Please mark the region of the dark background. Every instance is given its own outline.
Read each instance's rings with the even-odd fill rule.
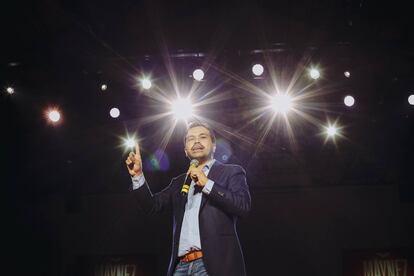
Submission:
[[[216,159],[239,164],[247,170],[253,203],[251,214],[239,222],[239,232],[249,275],[343,275],[343,251],[356,249],[397,248],[412,248],[414,244],[412,163],[414,107],[408,104],[407,97],[414,92],[412,12],[404,1],[223,1],[47,1],[2,1],[0,8],[1,48],[0,55],[1,151],[5,252],[17,275],[76,275],[85,259],[113,255],[150,255],[157,262],[156,275],[165,274],[170,252],[171,220],[168,214],[150,218],[142,215],[128,192],[130,181],[124,165],[125,154],[120,137],[136,131],[142,137],[143,158],[151,163],[151,156],[160,146],[169,123],[168,118],[144,125],[143,118],[159,111],[162,105],[137,87],[135,77],[150,71],[158,84],[168,90],[171,85],[165,61],[170,60],[183,87],[190,87],[193,81],[190,76],[195,66],[208,65],[206,79],[198,93],[216,88],[209,96],[224,95],[225,100],[207,105],[202,112],[205,117],[221,124],[218,133],[221,142]],[[305,76],[307,66],[318,65],[323,69],[323,77],[311,88],[323,92],[311,101],[320,108],[307,110],[319,122],[339,120],[345,137],[325,143],[318,126],[300,119],[294,126],[295,145],[276,124],[258,146],[266,117],[247,126],[249,111],[257,101],[257,97],[227,73],[233,73],[261,88],[271,83],[269,74],[258,80],[252,79],[250,65],[267,56],[285,87],[296,70]],[[166,186],[172,177],[184,171],[188,165],[182,150],[183,125],[179,123],[165,150],[170,166],[165,170],[146,170],[146,176],[156,192]],[[63,113],[63,123],[52,127],[44,118],[44,110],[51,105],[58,105]],[[348,94],[356,96],[356,106],[350,109],[343,106],[343,97]],[[108,112],[113,105],[120,107],[121,115],[118,119],[109,118]],[[9,84],[17,91],[12,96],[3,91]],[[297,87],[303,87],[312,82],[303,76]],[[343,70],[350,70],[352,76],[348,79],[343,76]],[[102,83],[109,84],[106,92],[99,90]],[[235,137],[224,130],[240,134],[247,139]],[[222,160],[225,152],[230,159]]]

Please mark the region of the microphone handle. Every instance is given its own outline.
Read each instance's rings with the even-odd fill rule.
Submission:
[[[187,195],[190,188],[190,185],[192,181],[192,179],[187,173],[186,178],[181,190],[182,195],[185,196]],[[193,163],[192,165],[191,163],[190,168],[192,167],[196,167]]]
[[[188,175],[187,175],[184,183],[181,190],[182,195],[185,196],[187,195],[190,188],[190,185],[192,180],[190,176]]]

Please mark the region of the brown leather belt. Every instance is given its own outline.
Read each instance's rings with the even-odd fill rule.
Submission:
[[[201,250],[196,250],[198,251],[192,251],[181,257],[180,256],[180,261],[185,262],[191,262],[198,259],[202,258],[203,255]]]

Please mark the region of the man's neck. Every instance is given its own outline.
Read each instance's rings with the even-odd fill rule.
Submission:
[[[199,162],[198,168],[199,167],[203,168],[207,163],[209,163],[212,159],[212,158],[208,158],[203,160],[198,160]]]

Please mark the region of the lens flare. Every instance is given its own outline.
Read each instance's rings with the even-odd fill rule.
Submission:
[[[293,106],[292,99],[288,94],[277,93],[271,100],[271,105],[273,109],[276,113],[286,114],[292,107]]]
[[[150,79],[146,78],[144,78],[140,81],[141,83],[141,87],[146,90],[148,90],[152,87],[152,83]]]
[[[131,134],[129,133],[125,133],[127,134],[123,137],[119,137],[119,138],[122,142],[117,146],[124,149],[124,152],[131,152],[131,151],[135,152],[135,146],[139,143],[139,139],[137,137],[136,133]]]
[[[336,127],[334,126],[328,126],[326,129],[326,133],[329,137],[333,137],[338,134],[338,131]]]
[[[315,80],[320,78],[320,74],[319,70],[318,70],[314,68],[312,68],[309,72],[310,77]]]
[[[180,98],[171,103],[171,110],[173,114],[177,120],[183,120],[187,121],[189,119],[193,116],[193,107],[191,102],[189,98]]]
[[[137,141],[133,138],[128,138],[124,141],[126,142],[124,143],[127,148],[133,148],[135,146],[136,142]]]

